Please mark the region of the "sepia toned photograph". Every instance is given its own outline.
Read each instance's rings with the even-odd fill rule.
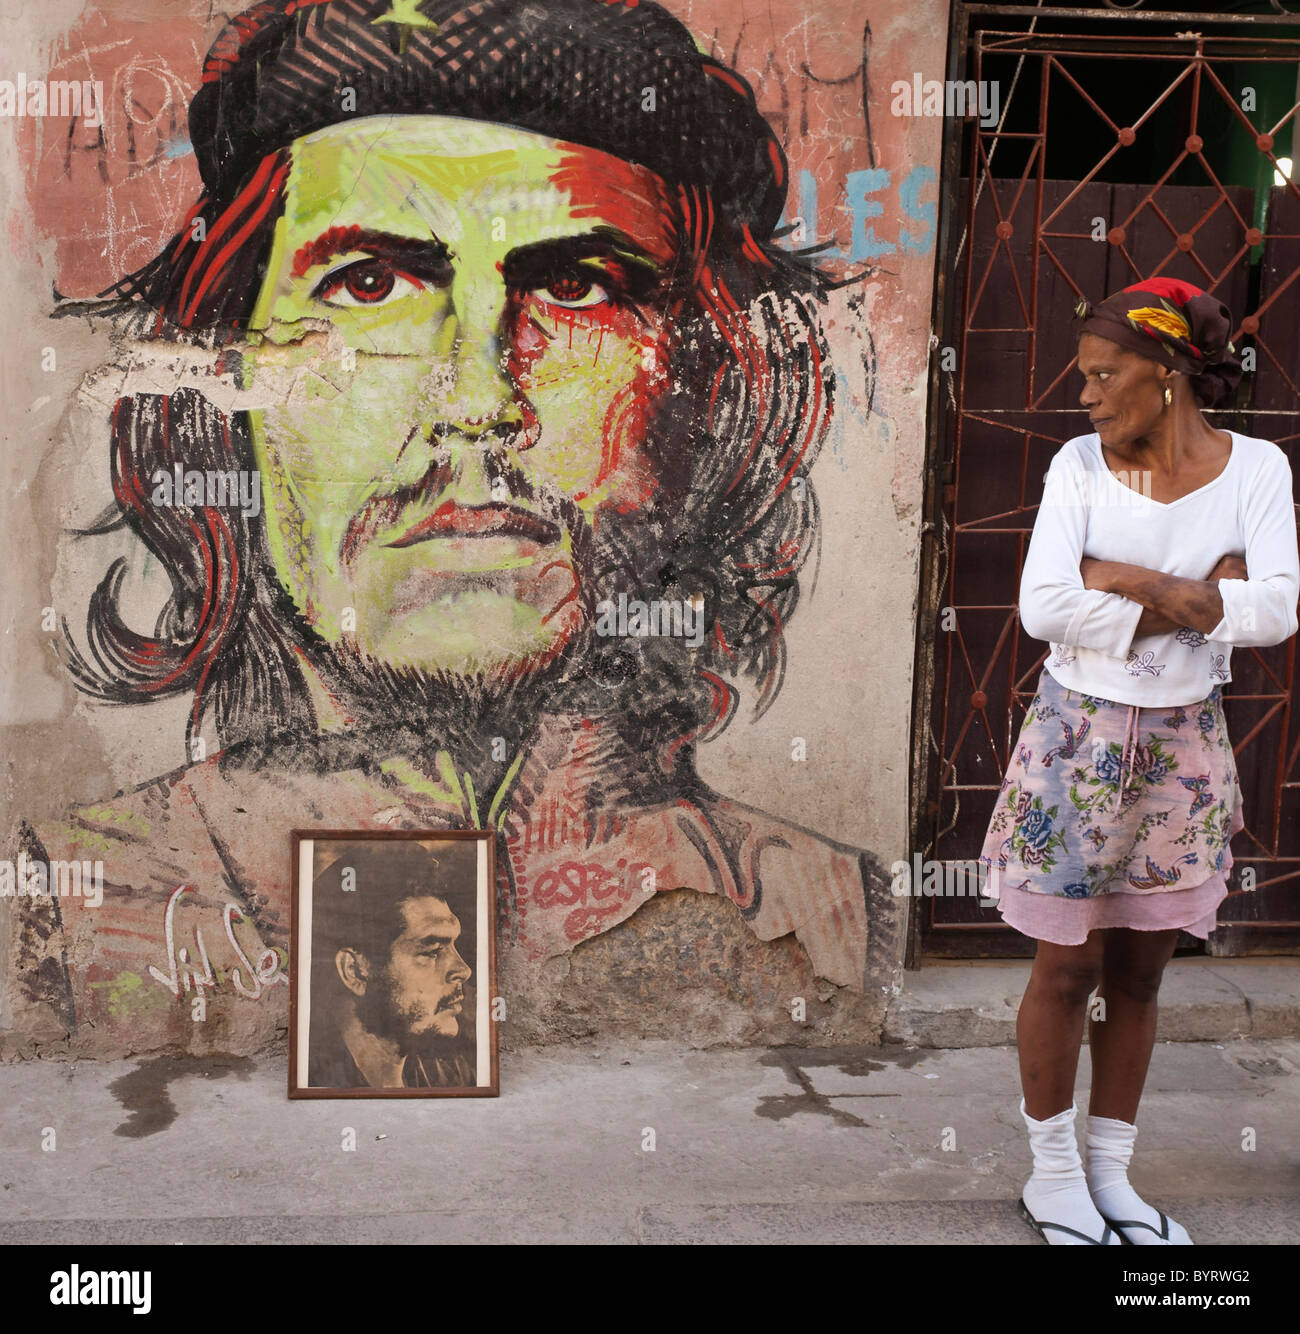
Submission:
[[[289,1093],[291,1097],[496,1096],[498,1091],[496,1043],[490,1013],[494,990],[491,833],[297,832],[293,834],[294,913],[291,996]]]

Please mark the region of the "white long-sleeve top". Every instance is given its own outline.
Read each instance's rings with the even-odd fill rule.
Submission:
[[[1232,646],[1273,646],[1296,634],[1300,570],[1290,465],[1284,452],[1271,442],[1230,432],[1234,446],[1224,470],[1208,484],[1166,505],[1122,482],[1108,467],[1096,432],[1068,440],[1052,459],[1022,574],[1018,612],[1026,633],[1051,645],[1047,669],[1064,687],[1117,702],[1142,706],[1175,706],[1199,702],[1217,684],[1229,681]],[[1207,635],[1188,626],[1163,634],[1134,635],[1143,605],[1121,595],[1084,588],[1079,566],[1082,556],[1132,564],[1186,578],[1204,580],[1225,553],[1244,556],[1249,579],[1219,579],[1224,617]]]

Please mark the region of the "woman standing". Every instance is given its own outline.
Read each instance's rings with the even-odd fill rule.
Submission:
[[[1154,1041],[1159,983],[1181,929],[1203,938],[1213,929],[1232,863],[1229,840],[1242,826],[1240,789],[1220,700],[1233,646],[1272,646],[1296,634],[1300,571],[1289,461],[1276,444],[1212,427],[1203,414],[1240,379],[1228,311],[1217,299],[1186,283],[1153,278],[1113,295],[1095,309],[1080,302],[1079,364],[1093,433],[1067,441],[1051,462],[1022,577],[1018,610],[1026,633],[1052,646],[992,815],[981,859],[1005,921],[1039,942],[1017,1029],[1023,1101],[1035,1167],[1019,1204],[1022,1214],[1050,1244],[1191,1244],[1184,1228],[1142,1200],[1127,1182],[1137,1111]],[[1077,1152],[1073,1090],[1086,1015],[1092,1064],[1086,1163]]]

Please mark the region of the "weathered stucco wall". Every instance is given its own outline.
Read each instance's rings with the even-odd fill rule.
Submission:
[[[668,6],[715,57],[747,79],[789,160],[788,246],[824,246],[819,262],[846,284],[829,293],[822,320],[834,366],[835,411],[808,479],[821,516],[784,634],[785,662],[765,660],[754,678],[732,674],[740,704],[729,727],[696,747],[690,772],[655,764],[662,748],[676,765],[682,735],[666,723],[643,747],[603,749],[607,717],[589,737],[581,709],[528,722],[501,809],[502,904],[499,989],[509,1002],[505,1047],[595,1031],[677,1035],[700,1041],[814,1042],[874,1037],[901,964],[902,914],[883,869],[903,853],[940,121],[890,115],[892,81],[943,76],[947,4],[861,0],[790,5],[683,0]],[[447,721],[412,710],[343,758],[283,749],[228,768],[210,720],[186,734],[193,689],[131,704],[99,703],[78,692],[54,649],[64,620],[87,661],[86,606],[114,560],[125,560],[118,601],[126,624],[150,637],[172,588],[166,568],[128,529],[80,537],[112,508],[110,420],[121,398],[189,381],[233,411],[253,404],[197,353],[141,382],[108,319],[55,311],[55,298],[88,299],[149,261],[185,221],[200,184],[183,117],[207,52],[235,1],[58,0],[0,20],[10,77],[98,79],[105,90],[102,128],[64,116],[10,117],[0,127],[6,232],[2,281],[9,321],[0,369],[4,411],[3,705],[7,847],[104,860],[104,902],[5,897],[0,1024],[7,1054],[149,1050],[246,1051],[278,1037],[286,1022],[287,986],[233,987],[238,955],[288,947],[288,839],[291,828],[438,827],[474,823],[462,803],[409,772],[394,726],[432,733]],[[161,978],[201,934],[219,980],[202,1024]],[[629,893],[626,869],[651,866],[656,894]],[[167,903],[182,882],[197,892],[167,918]],[[754,701],[780,684],[773,703],[755,721]]]

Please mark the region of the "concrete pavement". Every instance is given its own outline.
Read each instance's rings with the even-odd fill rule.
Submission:
[[[5,1115],[0,1141],[0,1242],[674,1242],[909,1243],[1042,1245],[1015,1215],[1015,1200],[1029,1169],[1012,1048],[694,1049],[649,1041],[550,1048],[502,1056],[500,1099],[288,1102],[283,1053],[221,1060],[159,1058],[115,1063],[31,1062],[0,1068]],[[1140,1190],[1183,1222],[1198,1242],[1293,1243],[1300,1240],[1300,1040],[1274,1038],[1158,1044],[1143,1106],[1133,1180]],[[1080,1073],[1080,1102],[1086,1102],[1087,1051]]]

